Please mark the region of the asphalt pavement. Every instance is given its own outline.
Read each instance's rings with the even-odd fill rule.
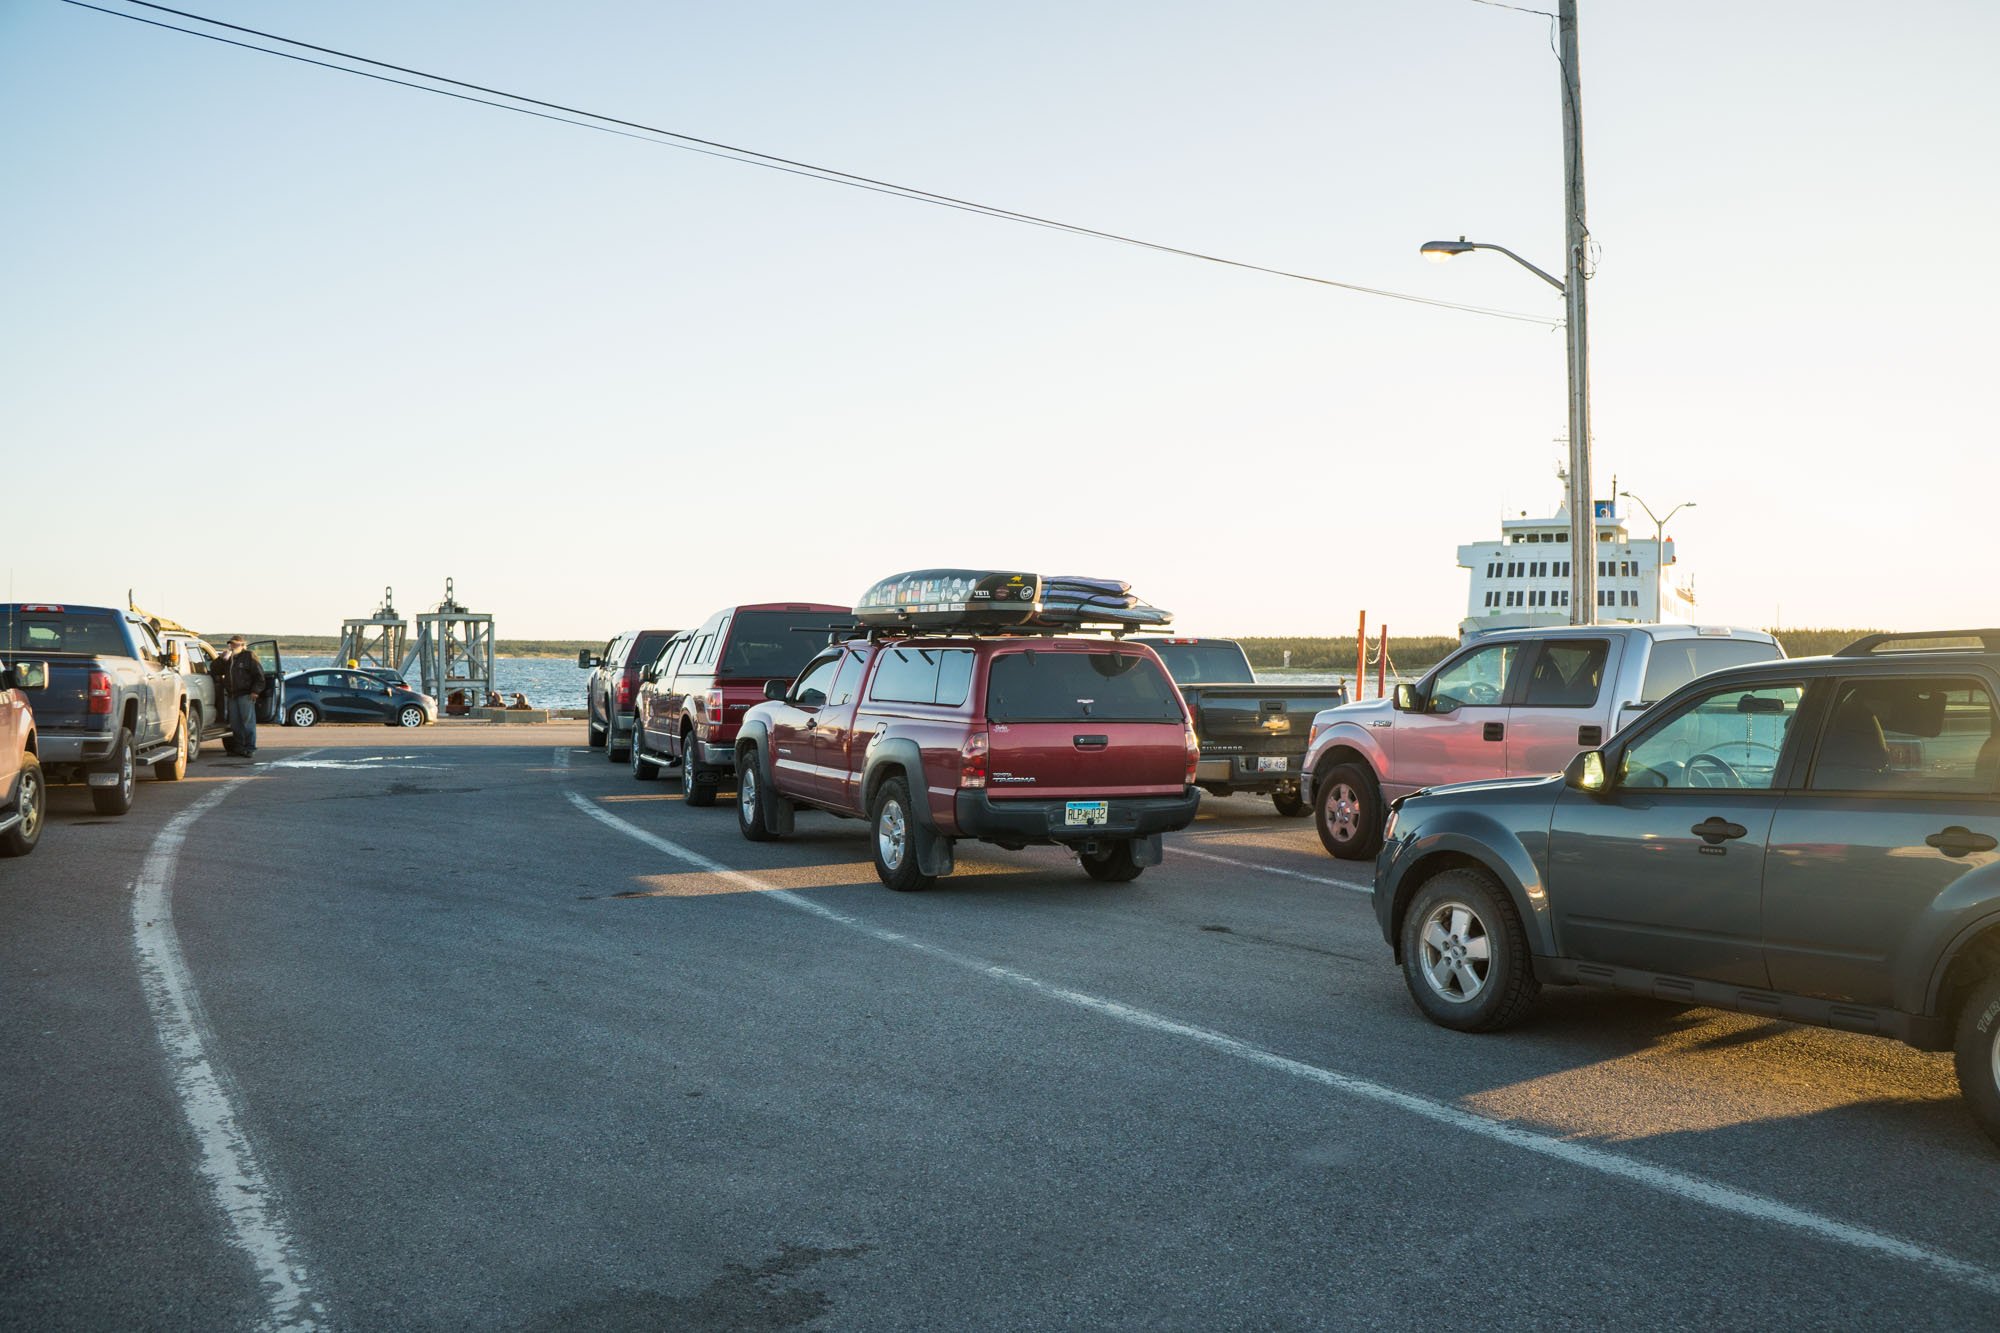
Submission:
[[[727,798],[701,811],[583,745],[581,726],[385,729],[266,730],[257,763],[206,752],[183,783],[143,782],[129,816],[95,816],[83,788],[57,788],[42,847],[0,874],[0,1327],[44,1329],[1292,1329],[1361,1327],[1994,1328],[2000,1319],[2000,1157],[1960,1106],[1948,1059],[1873,1039],[1597,992],[1551,989],[1528,1023],[1506,1035],[1453,1035],[1418,1016],[1374,924],[1365,870],[1326,858],[1308,826],[1251,797],[1205,801],[1202,819],[1134,884],[1100,886],[1057,851],[960,847],[960,873],[926,894],[894,894],[875,882],[864,825],[810,814],[780,843],[745,843]]]

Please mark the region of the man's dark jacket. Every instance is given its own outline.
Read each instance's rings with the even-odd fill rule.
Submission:
[[[211,665],[211,673],[229,696],[261,695],[266,687],[266,674],[254,654],[246,650],[217,658]]]

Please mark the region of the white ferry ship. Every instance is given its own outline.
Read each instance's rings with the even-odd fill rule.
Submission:
[[[1461,635],[1500,629],[1568,624],[1571,574],[1569,508],[1565,502],[1551,517],[1531,518],[1525,513],[1501,521],[1501,538],[1459,546],[1458,565],[1471,571],[1468,614],[1460,624]],[[1614,500],[1596,502],[1599,622],[1692,623],[1696,609],[1693,583],[1679,568],[1673,539],[1633,538]]]

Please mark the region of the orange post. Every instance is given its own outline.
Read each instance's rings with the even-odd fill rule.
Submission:
[[[1386,697],[1386,672],[1388,661],[1388,654],[1387,647],[1389,638],[1387,628],[1385,624],[1380,630],[1380,649],[1378,659],[1378,698]]]
[[[1355,679],[1355,700],[1362,698],[1365,684],[1366,616],[1365,609],[1360,615],[1357,631],[1357,667]]]

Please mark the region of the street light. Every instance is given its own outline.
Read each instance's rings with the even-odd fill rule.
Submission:
[[[1592,497],[1590,417],[1588,403],[1586,280],[1586,251],[1590,240],[1585,214],[1576,0],[1558,0],[1557,13],[1564,160],[1565,280],[1560,280],[1504,247],[1465,240],[1429,242],[1420,248],[1425,257],[1435,263],[1481,248],[1503,253],[1556,288],[1565,300],[1569,408],[1569,500],[1572,573],[1570,623],[1591,625],[1597,622],[1596,513]]]
[[[1664,524],[1683,508],[1697,507],[1697,502],[1690,501],[1681,503],[1670,510],[1664,518],[1657,516],[1643,499],[1627,490],[1618,492],[1623,497],[1633,499],[1656,524],[1656,562],[1664,565],[1663,544]]]
[[[1564,283],[1547,272],[1505,247],[1487,243],[1471,243],[1462,236],[1456,241],[1434,241],[1423,244],[1420,251],[1427,260],[1442,264],[1457,255],[1483,249],[1502,253],[1547,282],[1559,292],[1566,292]]]

